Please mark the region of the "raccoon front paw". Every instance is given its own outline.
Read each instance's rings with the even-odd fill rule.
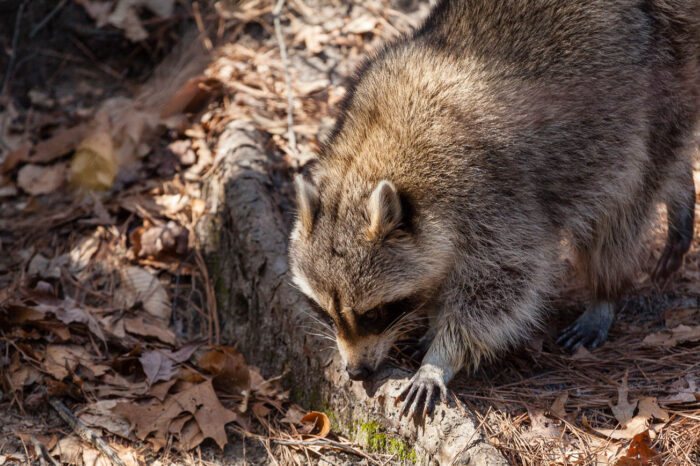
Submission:
[[[407,415],[411,418],[418,412],[420,420],[427,415],[432,413],[438,401],[446,402],[447,396],[447,391],[444,379],[444,371],[438,367],[431,364],[426,364],[421,366],[409,383],[399,396],[396,401],[404,400],[400,412],[400,417]]]

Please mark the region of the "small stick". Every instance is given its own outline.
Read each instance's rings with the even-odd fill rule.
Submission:
[[[48,459],[52,466],[59,466],[59,464],[50,454],[45,446],[33,435],[31,435],[30,438],[34,446],[35,453],[39,459],[41,466],[46,466],[46,460]]]
[[[34,452],[37,457],[39,461],[40,466],[47,466],[47,464],[40,444],[34,435],[30,437],[34,447]]]
[[[81,439],[90,444],[97,449],[116,466],[124,466],[124,464],[116,454],[93,430],[89,428],[72,413],[61,401],[54,397],[50,397],[49,401],[52,407],[57,411],[59,415],[73,430]]]
[[[58,3],[50,13],[41,21],[33,27],[29,35],[30,38],[34,38],[37,33],[57,14],[60,9],[64,7],[68,0],[62,0],[59,4]]]
[[[369,460],[374,463],[378,463],[378,462],[365,453],[358,449],[341,443],[325,439],[307,440],[299,440],[301,441],[291,440],[273,439],[274,442],[281,445],[300,446],[300,447],[317,446],[325,447],[335,449],[356,455]]]
[[[280,55],[282,59],[285,70],[285,82],[288,104],[288,113],[287,118],[289,147],[293,155],[297,155],[296,137],[293,128],[293,121],[294,99],[291,84],[291,76],[289,70],[289,62],[286,47],[281,29],[280,18],[281,10],[286,0],[278,0],[276,5],[272,12],[276,36],[280,50]],[[298,163],[295,157],[295,165]]]
[[[199,8],[198,2],[193,2],[192,6],[193,8],[193,15],[195,19],[196,24],[201,35],[202,36],[203,44],[209,53],[213,50],[213,45],[206,32],[205,26],[200,13]]]

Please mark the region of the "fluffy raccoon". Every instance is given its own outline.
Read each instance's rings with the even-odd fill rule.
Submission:
[[[617,300],[635,269],[642,236],[658,202],[667,204],[668,239],[654,275],[665,279],[680,266],[693,238],[695,194],[691,166],[692,136],[699,112],[700,60],[700,0],[456,0],[439,2],[421,28],[385,47],[364,63],[353,79],[332,136],[322,148],[310,178],[296,178],[298,216],[290,241],[290,264],[295,284],[333,320],[339,350],[351,379],[366,379],[376,370],[407,323],[420,313],[431,317],[423,363],[404,391],[402,413],[425,415],[446,393],[446,383],[462,368],[472,369],[526,338],[544,320],[544,301],[563,272],[559,255],[563,244],[568,244],[591,296],[587,310],[559,339],[567,350],[598,345],[605,341]]]

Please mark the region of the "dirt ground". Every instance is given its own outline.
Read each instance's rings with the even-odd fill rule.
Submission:
[[[329,130],[347,78],[360,60],[384,41],[416,26],[428,11],[428,2],[405,0],[288,0],[279,10],[282,44],[276,38],[273,0],[202,2],[155,0],[107,0],[19,1],[0,2],[0,189],[0,437],[0,464],[109,464],[95,444],[59,415],[55,403],[65,406],[127,464],[403,464],[411,460],[376,448],[365,438],[345,438],[337,431],[324,432],[328,419],[302,420],[308,410],[296,405],[274,376],[266,380],[235,348],[235,342],[222,341],[214,286],[194,233],[204,210],[201,187],[218,162],[214,149],[219,132],[229,121],[249,120],[270,135],[270,150],[278,154],[288,175],[306,165]],[[657,230],[649,236],[648,257],[604,346],[567,355],[554,343],[557,335],[583,308],[585,294],[570,277],[562,281],[562,293],[550,303],[553,319],[526,347],[473,374],[461,374],[450,387],[457,399],[478,414],[485,435],[515,464],[700,464],[700,239],[697,235],[680,274],[662,287],[651,282],[647,273],[661,249],[664,227],[661,213]],[[416,365],[398,350],[393,357],[398,364]],[[304,444],[311,438],[323,446]]]

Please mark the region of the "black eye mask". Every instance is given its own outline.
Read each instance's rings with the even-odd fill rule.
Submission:
[[[406,298],[381,305],[364,313],[357,318],[358,326],[358,331],[367,334],[379,334],[385,331],[391,325],[398,321],[404,315],[410,312],[414,309],[414,302],[410,298]]]

